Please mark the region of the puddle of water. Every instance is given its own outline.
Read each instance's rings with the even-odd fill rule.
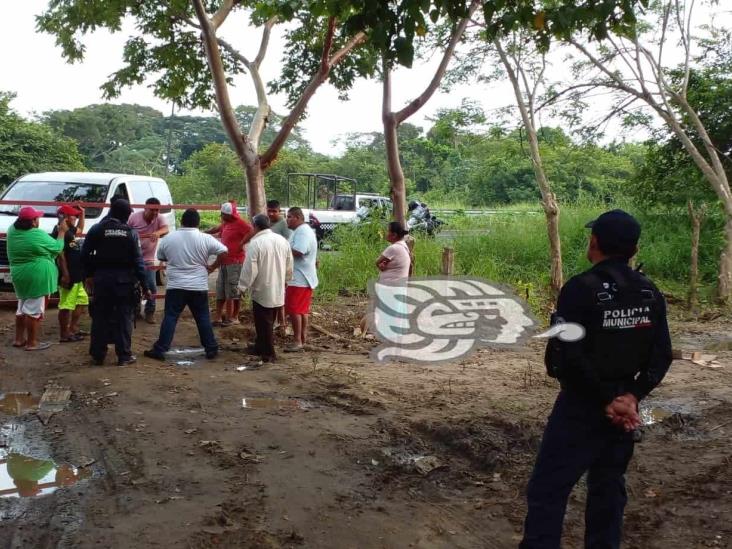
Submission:
[[[178,357],[182,356],[186,356],[205,355],[205,350],[200,347],[196,348],[174,348],[169,350],[166,354],[174,355]]]
[[[668,409],[660,407],[650,407],[641,406],[639,411],[642,425],[651,425],[660,423],[672,416],[674,412]]]
[[[303,410],[311,409],[315,407],[314,403],[300,399],[283,399],[264,397],[246,397],[242,399],[242,408],[247,409],[280,409]]]
[[[197,359],[205,356],[205,351],[202,347],[195,348],[174,348],[166,352],[168,359],[172,359],[172,364],[182,368],[189,368],[197,366]]]
[[[661,423],[677,414],[681,416],[697,417],[703,415],[707,409],[717,405],[720,401],[712,399],[699,400],[687,397],[671,397],[671,398],[660,400],[652,399],[641,403],[639,411],[643,425],[652,425]]]
[[[389,447],[380,449],[381,453],[393,463],[399,465],[413,465],[420,460],[424,459],[429,456],[425,454],[414,453],[404,449]]]
[[[0,413],[8,415],[20,416],[27,412],[38,410],[40,399],[39,397],[31,395],[28,393],[6,393],[4,394],[0,394]]]
[[[51,460],[45,459],[39,459],[10,451],[12,452],[5,453],[0,452],[0,497],[29,497],[46,495],[52,493],[59,488],[71,486],[82,480],[91,476],[91,472],[87,469],[80,469],[74,468],[69,465],[58,465]]]

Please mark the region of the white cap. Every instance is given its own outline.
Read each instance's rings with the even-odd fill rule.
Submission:
[[[220,210],[222,214],[230,215],[234,215],[234,210],[233,206],[230,202],[226,202],[221,205],[221,209]]]

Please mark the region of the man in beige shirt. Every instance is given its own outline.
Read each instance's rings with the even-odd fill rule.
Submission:
[[[285,303],[285,285],[292,278],[293,260],[288,240],[270,230],[271,221],[266,214],[260,214],[253,217],[254,235],[249,242],[247,253],[238,284],[239,291],[243,293],[249,291],[252,301],[256,338],[255,343],[247,348],[248,353],[258,355],[266,362],[272,362],[276,358],[273,327],[277,312]]]

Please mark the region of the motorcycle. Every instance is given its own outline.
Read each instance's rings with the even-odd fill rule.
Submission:
[[[440,230],[444,222],[432,214],[425,203],[414,201],[410,201],[408,208],[410,215],[407,221],[407,226],[410,232],[423,232],[430,236],[435,236]]]

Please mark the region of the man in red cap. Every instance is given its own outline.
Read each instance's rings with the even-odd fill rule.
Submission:
[[[226,326],[239,323],[240,297],[238,286],[240,276],[245,257],[244,246],[254,234],[252,226],[240,217],[234,201],[230,201],[222,204],[220,211],[221,215],[221,224],[204,232],[210,234],[219,235],[222,243],[227,247],[227,255],[220,267],[216,287],[216,296],[217,302],[213,326]]]
[[[83,337],[79,328],[79,320],[84,313],[89,303],[88,296],[83,286],[84,276],[83,267],[81,259],[81,247],[76,236],[83,234],[85,219],[85,210],[79,205],[71,205],[65,204],[56,209],[59,219],[63,218],[68,228],[64,240],[64,252],[57,258],[60,272],[58,316],[61,343],[80,341]],[[56,239],[58,228],[54,228],[52,235]]]
[[[18,306],[16,314],[14,347],[24,347],[26,351],[35,351],[49,348],[50,343],[37,341],[38,329],[44,316],[46,301],[49,295],[55,292],[58,286],[58,272],[55,262],[56,257],[62,252],[65,233],[67,228],[64,220],[60,218],[56,241],[40,229],[38,220],[44,213],[29,206],[20,208],[17,220],[9,227],[7,235],[7,250],[13,284],[18,301]]]

